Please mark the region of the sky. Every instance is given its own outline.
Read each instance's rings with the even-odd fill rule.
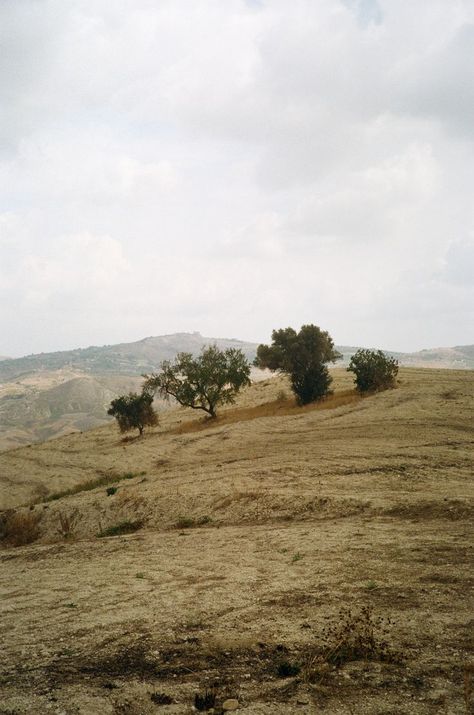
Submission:
[[[116,0],[2,0],[0,7],[0,354],[9,356],[137,340],[152,335],[196,330],[205,335],[268,342],[272,329],[313,323],[330,332],[336,343],[406,351],[474,343],[474,7],[472,0]]]

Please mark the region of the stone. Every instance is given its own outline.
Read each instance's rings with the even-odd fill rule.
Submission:
[[[223,702],[222,707],[222,708],[224,712],[234,711],[238,709],[239,707],[239,701],[236,699],[228,699]]]

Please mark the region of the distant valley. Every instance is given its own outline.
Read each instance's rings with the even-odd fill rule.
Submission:
[[[241,349],[250,361],[255,357],[257,344],[238,340],[205,337],[195,332],[149,337],[136,342],[32,355],[14,359],[0,358],[0,451],[84,430],[108,423],[107,408],[114,396],[139,388],[142,382],[141,374],[156,370],[164,359],[172,359],[181,351],[197,354],[205,345],[215,344],[222,349],[233,347]],[[414,353],[392,353],[403,366],[463,369],[474,369],[474,346],[425,350]],[[338,346],[344,360],[339,365],[347,364],[356,347]]]

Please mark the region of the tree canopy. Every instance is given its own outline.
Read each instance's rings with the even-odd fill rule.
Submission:
[[[153,392],[158,392],[164,399],[174,398],[180,405],[196,409],[202,410],[214,418],[216,414],[216,408],[220,405],[234,403],[236,396],[242,387],[250,384],[250,365],[241,350],[233,348],[222,351],[215,346],[210,346],[203,349],[200,355],[195,357],[190,353],[179,353],[173,363],[164,360],[161,365],[161,372],[145,377],[144,389]]]
[[[306,404],[321,398],[328,393],[332,380],[327,368],[327,363],[333,362],[342,356],[335,350],[333,341],[328,332],[312,324],[301,326],[300,332],[296,332],[292,327],[272,331],[272,345],[259,345],[254,364],[258,367],[289,374],[292,389],[296,396],[299,404]]]
[[[157,424],[158,418],[156,413],[152,405],[153,401],[153,395],[146,391],[139,394],[131,392],[127,395],[123,395],[113,400],[108,410],[108,414],[115,417],[118,423],[121,432],[126,432],[134,429],[138,429],[141,436],[145,426],[153,426]]]
[[[396,377],[398,373],[398,361],[385,355],[383,351],[379,350],[359,349],[351,358],[349,366],[347,370],[353,372],[355,377],[356,386],[359,392],[366,392],[384,390],[395,386]]]

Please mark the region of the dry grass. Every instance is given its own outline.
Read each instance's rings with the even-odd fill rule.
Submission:
[[[116,494],[108,497],[105,488],[82,491],[35,508],[43,514],[39,541],[25,549],[1,552],[0,584],[8,606],[2,616],[3,662],[0,666],[0,701],[5,710],[30,715],[49,711],[52,696],[57,697],[53,710],[153,715],[157,708],[149,693],[166,693],[173,701],[168,712],[191,713],[195,695],[218,683],[219,703],[226,692],[234,693],[248,715],[326,712],[336,715],[465,713],[472,696],[472,673],[463,669],[472,645],[472,486],[474,373],[436,370],[402,370],[399,388],[363,399],[351,396],[351,382],[344,370],[334,370],[335,400],[302,409],[276,397],[287,385],[277,379],[251,386],[233,408],[221,410],[221,420],[187,431],[194,414],[180,409],[163,413],[160,427],[135,442],[120,443],[115,425],[0,456],[0,470],[13,508],[42,484],[57,492],[87,481],[87,475],[146,472],[146,478],[120,484]],[[394,623],[386,637],[372,615],[362,629],[340,617],[341,607],[351,603],[354,619],[364,605]],[[123,539],[97,539],[98,524],[114,527],[143,520],[147,528]],[[276,678],[279,663],[306,665],[305,654],[315,656],[314,677]],[[58,534],[59,514],[69,515],[75,508],[80,512],[71,541]],[[383,641],[404,659],[394,661],[384,653]],[[145,659],[133,658],[133,646],[145,644]],[[444,399],[440,394],[454,391],[457,399]]]
[[[222,412],[214,419],[205,418],[198,421],[190,420],[170,430],[170,434],[183,434],[191,432],[197,432],[208,428],[233,424],[268,417],[298,416],[317,411],[332,409],[354,404],[364,398],[354,390],[342,390],[329,395],[322,400],[303,406],[297,406],[295,398],[278,398],[270,402],[249,407],[242,407],[230,408]]]
[[[33,511],[19,511],[8,513],[4,516],[2,528],[2,540],[7,545],[18,547],[33,543],[40,537],[40,530],[39,526],[41,519],[41,514]]]

